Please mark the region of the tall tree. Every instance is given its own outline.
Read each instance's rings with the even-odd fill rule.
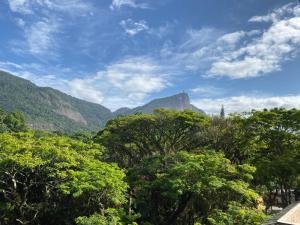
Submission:
[[[277,195],[272,193],[281,193],[281,198],[282,206],[286,206],[291,203],[292,197],[291,192],[300,173],[300,166],[299,162],[300,154],[300,110],[293,109],[273,108],[275,109],[260,111],[253,111],[251,115],[247,118],[248,123],[251,124],[251,130],[256,133],[257,150],[256,155],[252,162],[257,168],[256,177],[255,181],[264,187],[268,189],[268,197],[265,199],[269,206]]]
[[[100,143],[106,147],[108,151],[108,159],[117,163],[122,167],[130,167],[140,162],[146,157],[157,154],[163,155],[188,149],[192,151],[199,148],[203,145],[204,138],[203,134],[208,124],[209,120],[204,114],[194,112],[189,110],[183,111],[177,111],[161,109],[156,111],[153,115],[145,114],[139,114],[127,116],[121,116],[109,121],[105,129],[99,132],[95,138],[96,142]]]
[[[193,225],[197,223],[206,224],[221,224],[221,219],[217,219],[216,213],[221,214],[225,217],[231,216],[233,203],[235,206],[235,210],[244,210],[243,207],[253,214],[246,218],[240,217],[239,224],[249,225],[260,224],[263,218],[263,212],[256,209],[256,201],[259,196],[248,186],[255,168],[248,165],[235,166],[220,153],[209,152],[201,154],[190,153],[186,152],[180,152],[163,156],[155,156],[151,157],[129,170],[129,184],[133,187],[135,199],[135,206],[142,214],[141,218],[144,223],[146,221],[152,224],[161,225],[177,224],[178,225]]]
[[[246,119],[249,115],[243,115],[233,114],[226,118],[221,118],[217,116],[210,119],[210,122],[205,134],[206,142],[206,146],[220,152],[223,152],[227,158],[231,160],[234,164],[239,164],[247,162],[250,163],[252,158],[255,156],[255,152],[257,151],[256,134],[251,127],[251,123]]]
[[[220,117],[223,118],[225,118],[225,112],[224,105],[222,105],[220,113]]]

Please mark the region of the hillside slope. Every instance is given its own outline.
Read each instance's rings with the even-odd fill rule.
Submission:
[[[29,125],[35,129],[58,130],[63,130],[70,131],[84,129],[93,130],[97,130],[100,126],[104,126],[106,122],[111,116],[110,110],[100,105],[84,101],[73,97],[51,88],[39,87],[29,81],[12,75],[5,72],[0,72],[0,108],[9,111],[19,111],[24,113],[29,123]]]

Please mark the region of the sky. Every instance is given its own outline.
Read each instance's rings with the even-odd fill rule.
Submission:
[[[275,107],[300,108],[300,5],[297,0],[114,0],[0,0],[0,69],[30,80],[40,86],[49,86],[81,99],[101,104],[113,110],[123,107],[133,107],[146,103],[152,99],[176,94],[184,91],[189,94],[192,103],[209,114],[219,113],[222,103],[227,113]]]

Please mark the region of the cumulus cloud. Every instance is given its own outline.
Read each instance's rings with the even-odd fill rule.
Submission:
[[[125,31],[128,35],[133,36],[143,31],[147,31],[149,28],[146,21],[142,20],[138,21],[133,21],[132,19],[128,19],[126,20],[122,20],[120,23],[121,26]]]
[[[165,79],[162,77],[165,75],[159,66],[154,63],[152,59],[140,57],[139,58],[133,57],[135,58],[129,58],[115,64],[108,66],[104,74],[112,84],[116,87],[128,92],[149,93],[160,90],[165,87],[166,83]],[[102,79],[103,75],[100,71],[99,77]]]
[[[68,84],[68,93],[73,96],[78,98],[92,102],[101,104],[103,101],[104,97],[102,92],[100,89],[100,87],[97,87],[94,82],[96,81],[92,76],[91,78],[83,79],[74,79],[69,81]]]
[[[86,78],[71,80],[70,82],[70,92],[73,96],[97,103],[100,103],[112,109],[116,109],[124,106],[131,107],[141,104],[149,94],[160,91],[169,85],[167,74],[165,74],[157,64],[148,58],[141,57],[128,58],[107,66],[104,70],[98,71],[96,75],[90,76]],[[89,92],[84,92],[85,88],[88,88]]]
[[[230,51],[220,52],[220,56],[218,56],[216,60],[213,60],[211,67],[208,72],[209,76],[227,76],[236,79],[242,78],[255,77],[280,70],[284,62],[293,58],[299,52],[300,42],[300,17],[297,13],[300,8],[300,6],[293,6],[291,3],[263,17],[254,17],[249,20],[252,22],[257,22],[266,21],[271,22],[271,26],[258,37],[249,40],[244,44],[236,45],[234,49]]]
[[[113,0],[110,6],[111,11],[112,10],[119,9],[124,6],[135,8],[148,8],[148,5],[145,3],[136,3],[136,0]]]
[[[225,33],[217,29],[210,27],[206,27],[197,30],[193,29],[188,29],[183,39],[180,43],[175,45],[171,43],[166,43],[160,51],[162,59],[166,59],[166,62],[171,64],[174,68],[176,66],[178,71],[200,72],[204,73],[209,67],[212,63],[220,59],[224,54],[232,51],[239,45],[244,42],[246,38],[254,38],[260,33],[258,30],[244,31],[238,31],[230,33]]]
[[[211,99],[213,98],[193,99],[191,103],[202,109],[209,114],[218,114],[222,105],[224,105],[226,113],[243,112],[248,112],[253,109],[260,110],[267,108],[281,107],[290,108],[300,108],[300,95],[282,96],[252,96],[243,95],[239,96],[235,96],[223,98]]]
[[[188,29],[183,39],[178,43],[166,42],[160,52],[161,60],[172,65],[179,70],[177,71],[199,73],[206,77],[229,77],[233,79],[239,79],[256,77],[281,70],[284,62],[291,60],[299,54],[300,44],[300,5],[288,4],[279,8],[264,16],[257,16],[250,19],[250,22],[269,22],[264,29],[260,28],[252,30],[240,30],[228,33],[211,27],[206,27],[199,29]]]

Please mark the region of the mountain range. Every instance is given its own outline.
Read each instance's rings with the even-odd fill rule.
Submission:
[[[107,108],[99,104],[88,102],[71,96],[49,87],[40,87],[25,79],[13,75],[4,71],[0,71],[0,109],[8,111],[19,111],[23,113],[28,121],[28,125],[34,129],[71,131],[86,130],[96,131],[105,126],[106,122],[113,117],[120,115],[126,115],[138,113],[153,113],[154,110],[158,108],[166,108],[180,110],[188,109],[204,113],[204,112],[191,104],[187,93],[182,93],[163,98],[155,99],[144,105],[132,109],[128,108],[121,108],[113,112]]]

